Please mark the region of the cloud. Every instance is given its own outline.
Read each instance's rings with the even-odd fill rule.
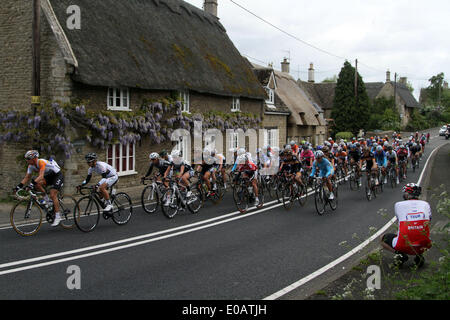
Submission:
[[[365,81],[384,81],[386,70],[407,76],[414,86],[415,90],[414,94],[418,96],[420,87],[429,85],[426,80],[443,71],[448,79],[450,75],[450,42],[448,36],[450,29],[449,15],[450,9],[450,0],[432,0],[427,2],[406,0],[343,0],[337,1],[327,0],[317,1],[295,0],[234,0],[239,4],[282,29],[311,44],[335,55],[345,57],[353,63],[357,57],[361,64],[360,72]],[[338,74],[345,60],[325,54],[302,43],[286,35],[238,7],[229,0],[218,0],[218,15],[230,38],[241,52],[262,61],[274,62],[274,66],[279,68],[281,60],[290,53],[292,75],[307,78],[306,73],[310,62],[314,62],[317,81]],[[203,0],[186,0],[192,4],[202,9]]]

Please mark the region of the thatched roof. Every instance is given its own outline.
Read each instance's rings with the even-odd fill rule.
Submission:
[[[73,80],[93,86],[124,87],[163,90],[180,90],[189,89],[194,91],[229,96],[239,96],[264,100],[264,92],[252,71],[228,37],[224,28],[216,17],[180,0],[42,0],[48,2],[67,39],[77,63]],[[78,5],[81,11],[81,30],[68,30],[66,22],[69,16],[66,11],[70,5]],[[49,13],[45,12],[49,21]]]
[[[292,76],[287,73],[275,71],[275,75],[277,83],[277,93],[281,99],[291,111],[290,122],[297,125],[312,126],[316,126],[325,125],[325,121],[320,116],[319,110],[314,107],[312,102],[304,91],[300,87]]]
[[[401,98],[404,102],[406,106],[407,107],[414,108],[418,108],[419,104],[411,92],[406,85],[398,82],[396,84],[396,92]]]

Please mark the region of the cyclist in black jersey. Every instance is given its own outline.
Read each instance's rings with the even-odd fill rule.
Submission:
[[[170,162],[166,160],[162,159],[158,153],[155,152],[150,154],[150,157],[149,157],[151,161],[150,166],[147,172],[143,178],[147,178],[152,172],[155,167],[159,172],[157,176],[157,180],[159,181],[163,180],[160,178],[166,178],[170,176],[171,170]],[[167,182],[164,182],[166,186],[168,186]]]

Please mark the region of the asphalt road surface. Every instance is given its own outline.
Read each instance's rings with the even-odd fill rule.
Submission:
[[[353,248],[371,235],[371,228],[381,228],[393,215],[392,209],[395,202],[401,200],[401,185],[393,189],[386,185],[384,193],[368,203],[362,187],[360,191],[350,191],[348,184],[340,186],[338,209],[320,216],[316,213],[313,196],[309,197],[305,206],[301,208],[297,202],[288,212],[275,201],[258,210],[254,209],[245,214],[238,214],[230,193],[216,207],[210,202],[196,215],[184,211],[171,220],[164,217],[159,209],[154,215],[147,214],[140,208],[135,208],[130,222],[121,228],[110,221],[101,220],[99,225],[93,232],[86,234],[75,229],[68,231],[45,224],[35,236],[27,238],[21,237],[10,228],[0,228],[0,299],[148,299],[169,300],[262,299],[317,270],[346,253],[349,249],[338,244],[345,240]],[[427,146],[419,171],[413,174],[409,169],[407,182],[416,182],[432,149],[447,142],[443,137],[437,137],[437,132],[432,131],[433,138]],[[388,219],[379,214],[379,209],[388,209]]]

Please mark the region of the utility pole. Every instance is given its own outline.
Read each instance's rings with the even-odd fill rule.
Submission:
[[[358,82],[358,61],[356,58],[355,63],[355,85],[354,83],[355,87],[354,89],[355,95],[355,99],[356,107],[358,104],[358,94],[357,90]]]
[[[33,113],[36,117],[36,110],[40,103],[41,90],[40,89],[40,11],[40,0],[33,0],[33,9],[32,32],[32,64],[33,62],[32,71],[32,91],[31,104],[33,109]]]
[[[397,110],[396,105],[396,99],[397,83],[397,73],[395,73],[394,82],[394,109],[392,110],[396,111]]]

